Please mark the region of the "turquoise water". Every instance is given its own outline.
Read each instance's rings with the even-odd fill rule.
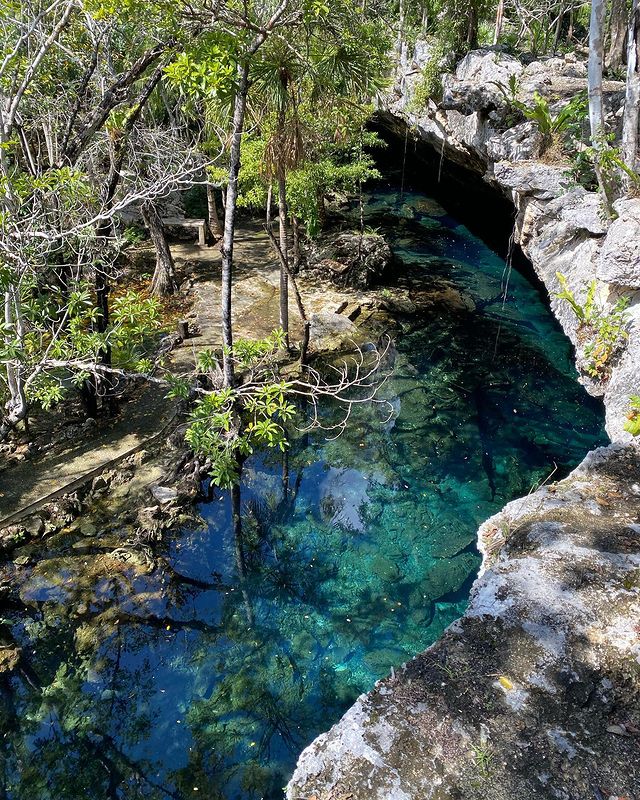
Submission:
[[[246,463],[241,487],[242,531],[233,537],[229,494],[214,491],[200,509],[206,525],[172,533],[161,543],[114,548],[129,530],[105,539],[71,530],[20,554],[5,570],[27,611],[15,603],[4,610],[0,634],[9,633],[23,648],[23,669],[1,684],[0,797],[24,800],[279,798],[301,749],[340,718],[359,693],[434,641],[463,611],[479,560],[474,541],[478,524],[504,504],[549,477],[564,475],[591,447],[604,442],[602,410],[577,384],[569,347],[537,291],[428,197],[381,192],[367,201],[367,223],[387,234],[398,259],[385,293],[388,310],[373,321],[376,339],[385,330],[395,339],[384,368],[390,377],[382,392],[394,410],[390,419],[382,407],[360,407],[342,437],[328,442],[318,433],[296,436],[288,457],[256,456]]]

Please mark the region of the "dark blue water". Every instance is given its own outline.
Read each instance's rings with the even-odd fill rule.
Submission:
[[[536,290],[426,196],[385,193],[369,199],[366,223],[387,233],[398,260],[383,298],[388,310],[373,320],[373,337],[389,331],[395,342],[385,366],[390,377],[382,392],[394,410],[390,420],[379,406],[360,407],[342,437],[328,442],[320,434],[295,436],[288,456],[255,456],[245,466],[241,488],[242,532],[233,537],[229,494],[217,492],[200,508],[205,524],[195,529],[177,530],[153,548],[139,544],[113,550],[132,530],[102,538],[72,530],[19,555],[18,563],[5,569],[28,609],[6,608],[0,632],[10,633],[23,647],[23,669],[2,681],[0,716],[3,731],[0,780],[6,798],[25,800],[280,798],[299,752],[317,734],[331,726],[362,691],[434,641],[464,609],[479,559],[475,547],[476,528],[487,516],[550,476],[566,474],[590,448],[605,441],[601,408],[577,384],[569,346]]]

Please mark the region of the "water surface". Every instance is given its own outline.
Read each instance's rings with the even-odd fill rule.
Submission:
[[[38,546],[39,561],[26,549],[7,571],[28,611],[7,607],[2,623],[22,645],[24,669],[2,685],[2,795],[13,800],[130,800],[279,798],[301,748],[336,721],[360,693],[434,641],[464,610],[479,558],[474,546],[477,526],[507,501],[572,468],[592,446],[604,442],[601,408],[578,385],[569,347],[538,292],[429,197],[384,191],[368,199],[366,223],[388,234],[398,261],[388,287],[389,315],[377,322],[376,338],[385,327],[396,341],[385,364],[391,376],[383,390],[394,414],[374,406],[360,408],[342,437],[329,442],[319,433],[296,437],[286,459],[269,454],[252,457],[245,467],[241,489],[242,535],[233,537],[229,494],[214,491],[200,509],[206,525],[171,533],[161,545],[130,545],[113,551],[119,541],[68,531]]]

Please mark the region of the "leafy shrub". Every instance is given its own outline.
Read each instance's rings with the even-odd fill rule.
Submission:
[[[564,175],[571,181],[589,191],[597,191],[598,184],[594,169],[593,161],[588,148],[576,149],[570,157],[571,166],[565,171]]]
[[[210,474],[215,484],[223,488],[229,488],[237,481],[241,463],[257,447],[279,448],[283,452],[289,445],[284,425],[296,414],[297,408],[288,398],[289,384],[276,378],[274,359],[286,342],[282,329],[277,329],[269,336],[259,340],[239,339],[234,343],[233,356],[236,365],[243,369],[250,369],[252,374],[260,369],[256,383],[244,383],[236,388],[213,389],[198,398],[189,416],[189,426],[184,437],[194,451],[206,457],[210,463]],[[215,375],[219,368],[218,358],[212,351],[204,351],[198,355],[198,368],[202,373]],[[186,399],[190,396],[189,382],[184,378],[170,377],[168,397]]]
[[[628,432],[633,436],[640,436],[640,396],[636,395],[630,396],[629,407],[629,412],[627,416],[627,420],[624,426],[624,430]]]
[[[596,173],[596,166],[600,171],[603,179],[615,195],[621,187],[623,173],[629,178],[632,185],[640,187],[640,176],[630,168],[625,162],[620,148],[614,145],[615,133],[599,135],[591,145],[575,152],[571,159],[571,168],[567,173],[576,183],[590,190],[597,190],[598,184]],[[612,217],[616,215],[610,207],[608,216]]]
[[[136,224],[131,224],[124,229],[123,234],[123,238],[126,243],[130,245],[136,245],[148,239],[148,234],[143,226]]]
[[[426,109],[428,102],[432,98],[436,100],[440,99],[443,93],[442,74],[447,65],[449,51],[446,41],[437,40],[433,43],[431,55],[421,70],[421,76],[415,88],[413,96],[413,105],[417,111]]]
[[[184,437],[194,451],[209,458],[211,479],[220,487],[229,488],[237,481],[240,464],[258,446],[285,450],[288,445],[285,425],[296,413],[296,406],[287,399],[288,383],[276,379],[272,361],[284,344],[284,332],[279,328],[269,336],[260,340],[239,339],[234,343],[233,358],[239,366],[252,369],[258,366],[263,368],[265,381],[233,388],[214,389],[198,399],[189,417],[189,426]],[[201,353],[198,359],[198,367],[204,372],[218,370],[217,360],[209,353]],[[184,398],[189,394],[188,383],[182,379],[174,379],[168,396]]]
[[[565,276],[557,271],[556,276],[562,289],[555,296],[568,303],[579,322],[578,337],[591,339],[584,347],[585,361],[584,371],[594,379],[605,380],[609,377],[613,360],[623,347],[628,335],[628,315],[626,311],[630,300],[626,296],[619,299],[610,311],[597,301],[597,283],[593,279],[588,288],[584,304],[580,303],[569,287]]]

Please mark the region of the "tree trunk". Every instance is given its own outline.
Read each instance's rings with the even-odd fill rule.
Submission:
[[[270,180],[268,188],[266,204],[265,217],[266,225],[270,227],[271,223],[272,203],[273,185]]]
[[[28,410],[20,361],[8,359],[5,363],[9,395],[4,414],[0,420],[0,442],[19,423],[26,420]],[[15,331],[15,338],[21,347],[24,332],[19,307],[19,298],[17,294],[17,288],[10,284],[4,294],[4,322],[7,330],[5,341],[8,345],[12,344],[13,338],[11,331]]]
[[[229,178],[226,193],[224,227],[221,251],[222,259],[222,301],[221,305],[223,349],[223,366],[224,384],[228,387],[233,385],[234,377],[233,358],[232,311],[231,300],[233,253],[238,186],[238,176],[240,168],[240,152],[246,108],[248,88],[249,64],[248,60],[238,63],[238,84],[234,103],[233,124],[230,157]]]
[[[625,39],[627,31],[628,18],[627,7],[627,0],[612,0],[611,4],[610,27],[609,45],[606,60],[607,69],[618,69],[624,64],[625,50]]]
[[[569,12],[569,24],[567,34],[566,41],[570,43],[573,39],[574,35],[574,9],[571,5]]]
[[[285,336],[285,343],[287,350],[289,347],[289,329],[288,306],[288,271],[284,264],[288,265],[288,242],[286,192],[286,181],[283,167],[278,170],[278,199],[279,221],[279,244],[284,262],[280,266],[280,326],[284,332]]]
[[[613,192],[609,177],[605,175],[601,167],[599,153],[607,144],[604,140],[604,120],[602,86],[603,66],[603,36],[605,16],[605,0],[592,0],[589,37],[588,86],[589,114],[591,140],[594,153],[594,169],[605,204],[607,213],[611,218],[612,214]]]
[[[300,269],[301,258],[300,237],[300,226],[297,217],[293,216],[292,218],[293,240],[293,273],[297,275]]]
[[[155,296],[166,296],[174,293],[176,289],[174,260],[167,240],[162,222],[156,207],[153,203],[147,201],[141,205],[141,211],[145,224],[149,231],[156,254],[156,265],[151,284],[151,294]]]
[[[224,229],[221,249],[222,263],[222,303],[223,373],[225,386],[232,386],[234,377],[231,295],[232,281],[233,250],[238,189],[238,176],[240,168],[240,151],[246,110],[249,81],[249,60],[259,49],[288,6],[286,0],[282,0],[267,24],[255,37],[244,57],[238,61],[237,72],[238,81],[234,104],[228,187],[225,194],[223,189],[223,202],[225,209]]]
[[[222,226],[219,218],[216,201],[214,187],[208,183],[206,187],[207,197],[208,221],[209,230],[214,239],[218,239],[222,233]]]
[[[638,154],[640,114],[640,0],[633,0],[628,30],[627,47],[627,72],[622,136],[622,149],[624,164],[637,176],[639,169]],[[628,191],[631,187],[632,180],[628,174],[624,173],[622,179],[624,188]]]
[[[602,100],[603,46],[602,38],[603,34],[605,14],[605,5],[604,0],[592,0],[589,41],[588,79],[589,118],[592,139],[595,140],[602,132],[604,125],[604,120]]]
[[[303,327],[303,338],[300,345],[300,362],[303,367],[306,363],[310,336],[310,324],[295,277],[291,271],[287,261],[285,259],[280,246],[269,226],[264,227],[278,257],[281,267],[287,274],[292,286],[296,303]]]
[[[477,8],[474,0],[469,1],[468,16],[467,36],[466,40],[468,49],[472,50],[477,48],[478,44],[478,24],[479,24]]]
[[[565,14],[565,8],[563,3],[559,8],[555,26],[553,45],[552,50],[553,54],[557,53],[558,48]]]
[[[493,43],[494,45],[498,43],[502,30],[504,15],[504,0],[499,0],[497,7],[495,21],[495,25]]]

